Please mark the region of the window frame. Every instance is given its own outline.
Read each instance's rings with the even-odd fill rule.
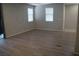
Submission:
[[[54,20],[54,8],[52,7],[46,7],[45,9],[45,21],[48,22],[53,22]],[[48,15],[46,11],[47,8],[52,8],[52,20],[46,20],[47,19],[46,16]],[[49,15],[51,15],[50,13]]]
[[[33,7],[28,7],[27,11],[28,15],[28,22],[31,22],[35,21],[34,20],[34,11]],[[30,16],[29,15],[29,8],[30,10],[31,8],[33,12],[32,13],[32,14],[30,14],[31,15],[32,15],[32,19],[31,21],[29,19]]]

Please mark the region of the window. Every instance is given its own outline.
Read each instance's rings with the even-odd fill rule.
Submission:
[[[28,8],[28,22],[33,22],[33,8]]]
[[[44,19],[48,22],[54,21],[53,20],[53,8],[46,8],[45,11],[46,16],[44,17],[47,19]]]

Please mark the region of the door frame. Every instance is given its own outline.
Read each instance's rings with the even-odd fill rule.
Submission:
[[[1,11],[0,10],[1,14],[1,18],[2,22],[2,27],[4,38],[5,40],[6,36],[4,23],[3,11],[2,4],[4,3],[0,3],[0,7]]]

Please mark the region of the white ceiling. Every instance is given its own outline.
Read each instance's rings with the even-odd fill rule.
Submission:
[[[65,3],[65,5],[72,5],[77,4],[79,3]]]
[[[50,3],[30,3],[30,5],[38,6],[39,5],[45,5]]]
[[[39,5],[43,5],[50,4],[52,3],[28,3],[31,5],[38,6]],[[63,3],[66,5],[71,5],[76,4],[78,3]]]

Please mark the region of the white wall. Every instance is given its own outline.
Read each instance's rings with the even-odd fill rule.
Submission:
[[[77,55],[79,55],[79,10],[78,13],[78,17],[77,26],[77,30],[76,34],[77,32],[76,37],[75,45],[75,49],[74,53]],[[79,4],[78,6],[78,11],[79,9]]]
[[[46,30],[59,31],[63,31],[63,29],[64,27],[64,30],[68,30],[72,31],[76,30],[77,18],[77,14],[78,8],[77,7],[79,6],[75,5],[70,5],[65,7],[67,8],[64,10],[64,6],[65,8],[64,4],[60,3],[62,4],[58,3],[60,4],[53,4],[43,5],[39,5],[36,7],[35,8],[35,18],[33,24],[32,22],[30,23],[28,22],[27,13],[27,9],[28,7],[32,7],[34,6],[30,6],[26,4],[3,4],[3,13],[4,17],[5,29],[6,35],[7,37],[17,34],[25,32],[32,29],[39,29]],[[45,19],[45,8],[47,7],[53,7],[54,9],[54,21],[52,22],[46,22]],[[65,20],[64,18],[65,15]]]
[[[77,21],[78,11],[78,4],[67,4],[69,5],[65,5],[65,20],[64,27],[64,31],[72,32],[76,32],[77,25]]]
[[[35,16],[36,24],[36,28],[39,29],[52,30],[59,31],[63,30],[63,10],[64,12],[63,7],[64,4],[60,3],[62,4],[58,3],[60,4],[52,4],[44,5],[40,5],[35,8]],[[45,19],[45,9],[46,7],[50,7],[54,8],[54,21],[52,22],[46,22]]]
[[[6,35],[7,37],[21,33],[32,29],[33,27],[33,23],[29,23],[27,19],[27,7],[32,7],[25,4],[3,4],[3,13],[4,17],[5,29]]]
[[[66,5],[61,3],[57,4],[59,3],[55,4],[51,4],[45,5],[40,5],[36,6],[35,10],[35,14],[36,26],[37,29],[43,29],[48,30],[61,31],[74,32],[76,32],[77,24],[78,8],[78,4],[66,4]],[[54,21],[52,22],[46,22],[45,19],[45,8],[47,7],[53,7],[54,9]]]

